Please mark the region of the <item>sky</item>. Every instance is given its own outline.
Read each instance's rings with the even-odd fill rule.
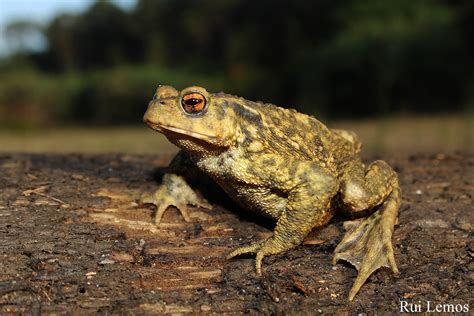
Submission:
[[[95,0],[0,0],[0,56],[6,56],[13,48],[9,47],[4,35],[5,27],[11,22],[19,20],[26,20],[36,22],[44,25],[54,17],[61,13],[79,13],[87,9]],[[109,0],[112,2],[125,9],[132,9],[136,3],[136,0]],[[41,49],[44,45],[44,39],[37,34],[32,36],[31,43],[33,49]]]

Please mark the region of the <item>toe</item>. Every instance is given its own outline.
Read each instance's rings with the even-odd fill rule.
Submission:
[[[157,209],[155,217],[155,225],[158,226],[160,225],[162,218],[165,212],[170,205],[161,204]]]
[[[190,222],[190,218],[187,204],[183,203],[180,204],[176,206],[178,210],[179,210],[185,221],[186,222]]]
[[[253,251],[249,248],[251,247],[240,247],[242,248],[238,248],[231,252],[227,257],[227,259],[230,259],[237,256],[244,254],[253,253]]]
[[[236,256],[238,256],[244,254],[252,254],[257,252],[257,251],[261,246],[262,242],[258,242],[244,247],[240,247],[231,252],[227,257],[227,259],[230,259]]]
[[[258,253],[257,251],[255,265],[257,274],[260,275],[261,275],[262,272],[261,271],[262,262],[265,254],[261,251],[259,251]]]

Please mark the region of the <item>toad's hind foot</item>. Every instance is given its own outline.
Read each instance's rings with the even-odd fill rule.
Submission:
[[[244,254],[256,254],[255,268],[258,275],[261,275],[261,268],[262,262],[264,257],[273,254],[277,254],[282,252],[292,247],[290,246],[284,245],[276,240],[274,237],[270,237],[270,238],[257,242],[248,246],[241,247],[236,249],[230,253],[226,258],[229,259]]]
[[[372,273],[382,266],[389,267],[397,274],[398,270],[395,261],[391,239],[395,223],[397,219],[398,209],[400,202],[400,192],[398,188],[395,188],[384,203],[380,206],[379,210],[367,218],[358,220],[345,222],[344,226],[346,233],[343,239],[335,250],[333,260],[333,265],[340,259],[345,260],[354,265],[359,272],[357,277],[349,293],[349,300],[352,301],[354,297],[365,282]]]

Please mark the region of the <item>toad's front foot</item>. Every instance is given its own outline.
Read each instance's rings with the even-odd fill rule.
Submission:
[[[334,251],[333,265],[340,259],[348,261],[356,267],[359,272],[357,277],[349,293],[349,300],[352,301],[354,297],[365,282],[372,273],[382,266],[389,267],[397,274],[398,270],[395,261],[391,239],[397,216],[398,202],[394,199],[388,198],[379,210],[367,218],[358,220],[345,222],[344,226],[346,233],[343,239]]]
[[[269,238],[244,247],[240,247],[231,252],[227,257],[228,260],[236,256],[244,254],[256,254],[256,260],[255,265],[257,274],[261,276],[261,267],[263,258],[268,255],[275,254],[282,252],[288,249],[290,247],[286,247],[280,243],[279,243],[273,236]]]
[[[166,174],[163,178],[163,182],[159,188],[154,193],[148,194],[144,194],[141,199],[141,204],[154,204],[157,208],[155,219],[155,223],[158,227],[165,212],[169,206],[175,206],[180,212],[186,222],[190,221],[188,209],[188,205],[192,205],[210,209],[211,207],[207,202],[200,199],[182,177],[172,174]]]

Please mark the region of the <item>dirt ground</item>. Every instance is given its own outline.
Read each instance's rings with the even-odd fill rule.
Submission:
[[[473,234],[474,156],[461,154],[395,155],[368,159],[384,158],[399,172],[403,193],[403,201],[394,235],[395,254],[400,274],[395,276],[389,269],[380,269],[368,280],[352,303],[347,302],[347,296],[357,271],[347,263],[331,264],[333,250],[342,237],[344,216],[336,216],[325,229],[313,231],[304,244],[284,254],[264,259],[263,276],[257,276],[254,271],[254,259],[248,256],[226,261],[225,256],[234,248],[268,236],[271,232],[272,224],[239,208],[214,191],[213,210],[191,208],[191,222],[186,224],[174,208],[167,212],[159,229],[153,225],[153,209],[138,205],[128,198],[133,192],[150,191],[156,187],[161,167],[166,165],[171,156],[0,154],[0,314],[70,314],[97,313],[101,314],[212,313],[233,313],[243,312],[272,314],[289,313],[369,313],[374,311],[396,313],[400,310],[400,300],[413,304],[424,304],[428,301],[441,304],[469,304],[470,311],[474,310],[474,241]]]

